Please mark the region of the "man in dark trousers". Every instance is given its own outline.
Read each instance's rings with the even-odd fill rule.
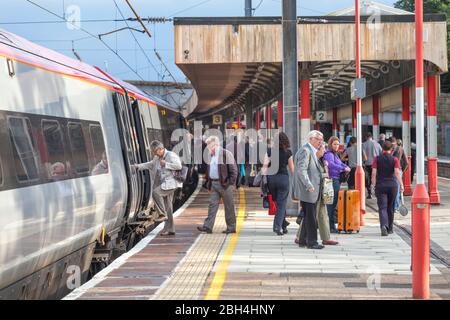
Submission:
[[[316,156],[316,153],[323,141],[323,135],[320,131],[312,130],[307,137],[309,142],[304,145],[298,151],[296,157],[294,183],[294,189],[295,195],[300,201],[304,212],[304,216],[301,228],[299,243],[300,248],[306,246],[310,249],[324,249],[323,245],[318,244],[317,239],[316,207],[320,194],[320,185],[322,177],[319,161]]]
[[[210,161],[207,166],[206,175],[206,186],[211,193],[208,211],[208,215],[202,226],[196,227],[200,232],[212,233],[213,228],[217,212],[219,208],[219,202],[222,197],[224,201],[226,226],[228,228],[222,232],[227,234],[236,232],[236,218],[234,202],[234,192],[236,181],[238,174],[237,167],[232,153],[220,146],[221,144],[219,138],[215,136],[210,136],[206,141],[207,147],[210,153]]]

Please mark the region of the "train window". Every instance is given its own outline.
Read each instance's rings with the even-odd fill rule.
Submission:
[[[30,120],[28,118],[18,117],[8,117],[8,125],[10,136],[17,178],[19,182],[25,182],[39,179],[38,161],[39,161],[31,128]]]
[[[90,125],[90,134],[94,151],[95,162],[96,164],[92,172],[92,174],[108,173],[108,165],[103,136],[102,131],[100,125]]]
[[[65,176],[67,172],[67,168],[65,166],[66,158],[65,160],[65,155],[62,131],[59,122],[55,120],[42,120],[42,128],[43,134],[47,149],[47,160],[50,164],[49,171],[49,175],[52,176],[56,175],[61,176]],[[59,166],[55,166],[56,162],[60,164]],[[54,172],[54,168],[58,172]],[[60,169],[63,168],[63,170]]]
[[[76,123],[70,122],[68,125],[68,130],[71,152],[72,152],[73,166],[77,173],[84,173],[89,172],[89,166],[88,159],[84,137],[81,123]]]

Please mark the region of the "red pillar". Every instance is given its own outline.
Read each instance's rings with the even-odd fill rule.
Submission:
[[[372,97],[372,101],[373,121],[373,139],[376,141],[380,140],[379,139],[379,124],[380,104],[380,96],[377,94]]]
[[[266,129],[272,129],[271,126],[271,109],[272,111],[271,105],[268,105],[266,109]]]
[[[428,185],[430,200],[430,204],[440,204],[440,194],[438,190],[437,167],[437,133],[436,126],[437,128],[436,107],[437,85],[437,77],[431,74],[428,78],[428,106],[427,110],[428,126],[428,130],[427,134],[428,140]]]
[[[430,199],[425,184],[424,171],[425,153],[424,148],[425,144],[424,137],[425,132],[424,127],[424,71],[423,38],[423,0],[415,0],[415,23],[416,69],[416,135],[417,183],[414,189],[411,206],[412,206],[412,238],[411,242],[412,254],[412,294],[414,299],[428,299],[430,294],[429,281],[430,257]]]
[[[361,207],[360,212],[360,225],[363,226],[365,225],[366,198],[365,195],[365,172],[363,168],[362,151],[362,122],[361,107],[362,103],[361,98],[356,98],[355,107],[356,122],[355,120],[356,127],[357,149],[358,150],[357,157],[357,165],[355,173],[355,188],[359,191],[360,195],[360,203]],[[356,38],[355,45],[356,50],[355,54],[356,74],[356,78],[360,79],[362,75],[361,69],[360,40],[360,0],[355,0],[355,34]]]
[[[260,128],[261,123],[260,118],[260,110],[257,110],[256,113],[256,130],[259,130]]]
[[[278,100],[277,103],[277,112],[278,110],[277,122],[278,128],[283,128],[283,102],[282,100]]]
[[[410,89],[409,85],[404,85],[402,88],[402,135],[403,147],[408,159],[408,169],[403,173],[404,195],[408,196],[412,196],[411,177],[411,154],[410,141],[411,143],[410,134]]]
[[[301,145],[307,142],[306,137],[310,130],[310,80],[301,80],[300,83],[300,112],[300,133]]]
[[[320,122],[316,121],[315,126],[315,130],[320,131],[321,127]]]

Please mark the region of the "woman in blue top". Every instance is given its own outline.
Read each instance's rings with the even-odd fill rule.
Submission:
[[[345,172],[350,172],[350,168],[342,162],[338,154],[339,147],[340,145],[339,138],[332,136],[328,142],[328,149],[324,156],[324,160],[326,160],[328,164],[328,172],[329,176],[333,181],[334,197],[333,204],[327,205],[327,209],[329,218],[330,230],[331,233],[338,233],[335,225],[334,214],[337,204],[338,199],[338,195],[340,188],[340,173]]]

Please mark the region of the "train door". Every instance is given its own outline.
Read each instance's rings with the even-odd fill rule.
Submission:
[[[140,180],[139,173],[131,165],[139,163],[139,156],[137,152],[135,143],[133,139],[135,135],[135,130],[132,124],[128,110],[129,110],[127,98],[121,94],[114,94],[114,103],[118,125],[121,141],[122,152],[124,156],[125,168],[127,173],[128,187],[127,220],[129,222],[133,221],[139,211],[142,196],[141,192],[142,188],[142,183]]]
[[[139,149],[140,163],[147,162],[151,160],[152,155],[150,151],[150,142],[147,135],[146,128],[147,127],[151,126],[151,124],[146,124],[145,119],[141,113],[139,109],[139,104],[146,104],[138,100],[134,100],[131,105],[133,118],[136,130],[136,141],[139,145]],[[140,212],[147,212],[150,208],[150,204],[152,188],[151,181],[150,173],[147,169],[139,172],[141,183],[142,181],[142,194]],[[142,109],[149,106],[141,106]]]

